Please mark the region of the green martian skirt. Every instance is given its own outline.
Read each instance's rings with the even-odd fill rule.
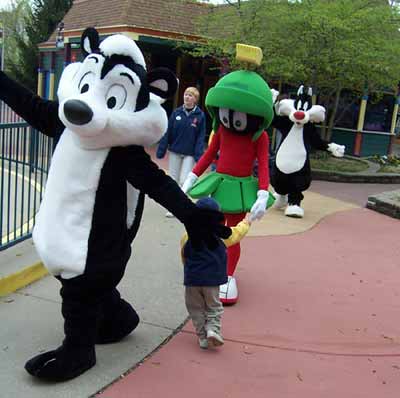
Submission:
[[[198,179],[188,193],[194,199],[210,196],[216,200],[219,204],[223,213],[232,213],[232,214],[249,212],[257,199],[258,181],[254,176],[244,177],[236,177],[216,172],[212,172]],[[275,200],[272,194],[270,193],[267,204],[267,208],[271,206]]]

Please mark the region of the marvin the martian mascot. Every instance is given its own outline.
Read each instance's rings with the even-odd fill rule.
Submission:
[[[214,135],[207,150],[199,160],[187,178],[182,189],[193,198],[211,196],[218,202],[224,215],[227,226],[234,226],[244,219],[247,212],[251,212],[250,220],[261,219],[269,206],[273,205],[274,197],[268,193],[269,179],[268,159],[269,155],[269,139],[265,130],[270,124],[273,118],[273,102],[271,90],[263,78],[252,70],[237,70],[222,77],[213,88],[209,90],[205,100],[206,107],[212,118]],[[228,266],[227,264],[228,282],[220,287],[220,299],[223,304],[235,304],[238,298],[238,289],[234,274],[240,255],[240,243],[227,248]],[[248,62],[260,63],[262,56],[260,48],[237,44],[237,59]],[[216,170],[199,179],[216,157],[219,151],[219,157]],[[258,163],[258,179],[253,176],[253,166],[256,159]]]

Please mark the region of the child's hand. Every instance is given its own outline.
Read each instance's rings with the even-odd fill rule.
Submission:
[[[247,223],[249,225],[253,224],[252,223],[251,217],[251,213],[248,213],[244,219],[243,221]]]

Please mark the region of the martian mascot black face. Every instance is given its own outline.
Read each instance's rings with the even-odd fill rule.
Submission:
[[[231,109],[223,108],[219,108],[216,114],[220,123],[227,129],[233,133],[239,135],[243,135],[252,134],[259,129],[264,120],[263,117],[247,114],[242,112],[238,112]]]

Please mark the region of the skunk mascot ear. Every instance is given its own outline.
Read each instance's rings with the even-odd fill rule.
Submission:
[[[173,96],[177,90],[178,84],[177,78],[175,76],[169,69],[161,67],[154,69],[147,73],[147,79],[149,91],[155,95],[162,98],[162,99],[166,99]]]
[[[85,57],[90,54],[92,53],[99,52],[99,46],[100,42],[99,35],[96,29],[92,27],[88,27],[90,28],[86,28],[81,37],[81,50],[84,56]]]

